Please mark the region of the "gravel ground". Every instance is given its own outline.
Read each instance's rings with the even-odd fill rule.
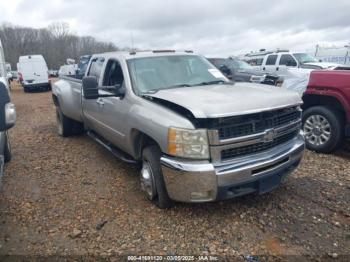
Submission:
[[[143,255],[217,255],[226,259],[252,260],[252,256],[257,256],[257,261],[269,258],[298,260],[314,258],[324,260],[350,260],[350,176],[350,145],[344,145],[344,149],[333,155],[324,155],[307,152],[298,170],[279,188],[263,196],[251,195],[228,201],[204,204],[177,204],[172,210],[160,210],[145,199],[140,189],[137,169],[116,159],[104,149],[86,136],[62,138],[57,135],[54,109],[50,92],[25,94],[18,86],[12,90],[12,98],[18,110],[18,123],[11,133],[14,160],[6,166],[3,189],[0,195],[0,255],[58,255],[62,256],[83,255],[109,256],[134,254]]]

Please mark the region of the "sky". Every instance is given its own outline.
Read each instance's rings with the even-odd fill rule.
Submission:
[[[341,46],[350,43],[350,0],[268,0],[260,1],[238,0],[102,0],[0,0],[0,23],[4,22],[19,25],[37,28],[45,27],[54,22],[65,22],[69,24],[71,31],[79,35],[90,35],[95,37],[99,40],[113,42],[119,47],[135,47],[141,49],[164,49],[193,50],[206,56],[224,56],[241,54],[263,48],[267,49],[284,48],[297,51],[313,50],[317,44],[328,46],[332,45]]]

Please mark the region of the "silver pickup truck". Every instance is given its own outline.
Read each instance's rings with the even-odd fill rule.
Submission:
[[[169,51],[117,52],[93,55],[83,78],[64,77],[53,85],[53,100],[57,110],[58,131],[61,136],[75,135],[85,132],[96,141],[105,147],[116,156],[128,162],[141,164],[140,173],[141,187],[148,199],[155,202],[160,208],[172,207],[173,201],[190,202],[205,202],[231,198],[254,192],[265,193],[277,187],[286,176],[298,166],[304,151],[304,138],[300,132],[301,120],[301,100],[298,94],[278,87],[249,83],[232,83],[204,58],[189,51],[177,52]]]

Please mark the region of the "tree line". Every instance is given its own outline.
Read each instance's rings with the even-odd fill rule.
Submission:
[[[0,38],[3,46],[6,62],[10,63],[13,70],[15,69],[20,55],[27,55],[40,54],[44,56],[49,69],[57,69],[62,65],[66,63],[67,58],[78,60],[80,56],[103,52],[116,51],[120,49],[113,43],[98,41],[94,37],[88,36],[78,36],[71,32],[67,23],[54,23],[45,28],[37,29],[28,27],[16,26],[9,24],[2,24],[0,27]]]

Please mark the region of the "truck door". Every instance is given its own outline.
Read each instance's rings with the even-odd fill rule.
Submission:
[[[101,121],[99,120],[101,117],[101,108],[99,103],[99,99],[83,99],[82,102],[82,106],[84,122],[85,122],[88,128],[98,133],[102,133],[103,130],[101,126]],[[94,58],[91,62],[89,70],[87,74],[87,76],[92,76],[96,77],[98,83],[100,83],[101,79],[100,78],[102,71],[104,65],[105,59],[101,57],[97,57],[99,58]]]
[[[266,57],[264,62],[262,66],[262,70],[265,72],[270,73],[276,73],[276,64],[278,55],[276,54],[271,54]]]
[[[101,94],[111,95],[108,97],[102,97],[98,99],[99,105],[100,114],[99,116],[101,135],[114,145],[122,149],[127,150],[123,145],[125,144],[125,135],[127,132],[127,125],[124,124],[127,119],[127,113],[129,109],[129,105],[127,102],[127,98],[122,98],[112,95],[114,94],[113,89],[121,88],[125,88],[124,75],[120,62],[116,59],[111,59],[107,62],[105,72],[103,78]]]
[[[278,75],[282,76],[286,76],[288,74],[287,70],[289,69],[287,68],[293,68],[297,67],[297,62],[293,57],[292,55],[288,54],[282,54],[278,60],[278,65],[276,68]]]

